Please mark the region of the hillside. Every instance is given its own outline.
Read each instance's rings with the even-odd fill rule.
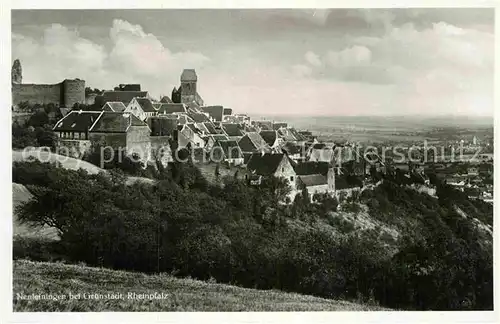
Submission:
[[[344,301],[323,299],[309,296],[270,290],[262,290],[246,289],[223,284],[211,283],[189,279],[178,279],[166,274],[152,275],[57,263],[35,262],[23,260],[18,260],[13,262],[13,303],[14,311],[357,311],[384,310],[375,306],[362,305]],[[82,299],[67,300],[16,300],[16,294],[48,294],[57,295],[82,294]],[[123,293],[123,299],[83,299],[83,293],[94,294]],[[145,294],[159,293],[167,296],[163,299],[128,299],[128,293]]]
[[[82,169],[86,170],[90,174],[96,174],[100,172],[105,172],[107,171],[95,165],[85,161],[45,151],[41,151],[40,149],[35,149],[27,151],[12,151],[12,161],[28,161],[39,160],[43,162],[49,162],[54,163],[59,162],[63,168],[70,170],[75,170]],[[129,176],[127,179],[127,184],[132,184],[135,182],[139,181],[147,183],[151,183],[154,181],[151,179],[140,177]]]

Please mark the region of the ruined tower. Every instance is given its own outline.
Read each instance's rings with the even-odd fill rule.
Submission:
[[[22,82],[22,69],[21,64],[19,59],[16,59],[13,63],[12,69],[11,72],[12,83],[15,84],[21,84]]]

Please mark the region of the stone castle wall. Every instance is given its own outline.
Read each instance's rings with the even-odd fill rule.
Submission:
[[[64,80],[63,82],[56,84],[20,84],[12,83],[12,105],[15,106],[23,102],[27,102],[31,104],[47,104],[52,103],[62,107],[71,107],[76,103],[85,103],[85,81],[81,80]]]

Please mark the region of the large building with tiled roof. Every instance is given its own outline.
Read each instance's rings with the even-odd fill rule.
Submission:
[[[58,152],[63,155],[79,158],[83,157],[91,148],[91,144],[89,136],[89,130],[102,113],[103,112],[87,111],[72,111],[57,122],[53,128],[53,130],[57,137],[56,147]]]
[[[131,113],[102,112],[89,131],[89,136],[92,143],[100,147],[109,147],[116,151],[121,151],[128,155],[136,154],[144,161],[150,161],[151,147],[150,136],[151,130],[147,124]]]

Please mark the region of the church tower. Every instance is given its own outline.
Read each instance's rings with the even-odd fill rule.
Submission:
[[[19,59],[16,59],[13,63],[12,69],[11,72],[12,83],[15,84],[21,84],[22,82],[22,69],[21,64]]]
[[[187,104],[195,101],[197,92],[197,77],[196,73],[194,69],[184,69],[181,75],[181,102]]]

